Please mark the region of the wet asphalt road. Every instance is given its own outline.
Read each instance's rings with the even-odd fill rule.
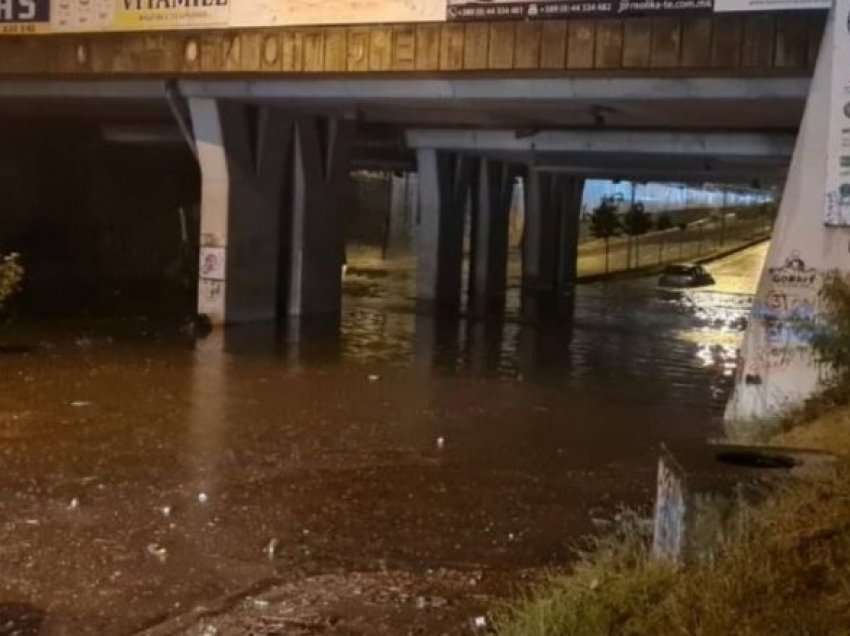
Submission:
[[[711,265],[719,283],[716,288],[660,298],[651,279],[581,286],[573,317],[542,326],[525,323],[514,309],[499,323],[436,319],[413,308],[409,271],[387,268],[366,253],[350,262],[343,320],[338,337],[304,336],[262,328],[239,329],[194,343],[172,326],[138,318],[22,325],[0,337],[34,346],[31,352],[0,356],[0,634],[162,634],[469,633],[470,621],[543,567],[567,564],[579,538],[614,516],[621,505],[650,505],[658,446],[663,442],[696,467],[705,438],[721,434],[720,419],[734,369],[735,351],[765,250],[763,245]]]

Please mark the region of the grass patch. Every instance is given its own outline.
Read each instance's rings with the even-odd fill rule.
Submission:
[[[654,606],[668,594],[672,586],[675,572],[670,565],[653,562],[649,557],[649,532],[634,518],[622,524],[616,533],[589,540],[590,545],[581,552],[572,574],[552,576],[550,580],[535,589],[517,605],[503,609],[495,618],[497,633],[503,636],[536,636],[553,635],[588,636],[600,634],[635,634],[646,608]]]

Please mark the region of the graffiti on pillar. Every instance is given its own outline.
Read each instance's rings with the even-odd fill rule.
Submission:
[[[818,312],[818,295],[820,284],[820,272],[815,268],[808,266],[799,251],[793,250],[781,265],[767,269],[768,288],[763,296],[755,302],[753,316],[762,332],[760,340],[762,344],[747,363],[744,373],[747,377],[758,378],[767,371],[786,368],[799,361],[806,361],[811,358],[810,331],[807,327],[812,324]]]
[[[205,246],[201,248],[200,259],[200,279],[221,281],[225,280],[226,274],[226,252],[224,247],[215,247]]]
[[[814,268],[808,267],[805,261],[798,250],[791,252],[781,267],[773,267],[768,269],[768,274],[773,285],[781,288],[802,289],[811,289],[816,285],[818,278],[818,271]]]

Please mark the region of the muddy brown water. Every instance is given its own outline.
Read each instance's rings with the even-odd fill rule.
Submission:
[[[568,565],[578,540],[615,516],[620,506],[650,506],[659,444],[666,443],[687,465],[708,438],[719,434],[743,323],[764,254],[762,246],[714,264],[718,288],[662,297],[651,279],[581,286],[572,318],[526,324],[517,310],[515,288],[505,321],[442,320],[414,308],[410,272],[360,254],[346,278],[345,310],[338,334],[314,324],[305,329],[245,328],[194,343],[172,324],[139,317],[22,323],[2,335],[11,348],[0,360],[0,634],[288,634],[469,633],[471,621],[545,567]],[[694,470],[718,470],[694,461]]]

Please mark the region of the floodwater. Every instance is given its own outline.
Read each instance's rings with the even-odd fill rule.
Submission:
[[[580,537],[603,527],[623,506],[646,507],[652,502],[657,451],[663,442],[695,471],[717,470],[697,461],[706,439],[719,435],[743,323],[766,249],[762,245],[713,264],[717,287],[663,298],[648,279],[579,286],[573,317],[532,325],[516,311],[515,288],[505,321],[437,320],[412,302],[410,272],[362,253],[349,258],[344,313],[338,335],[317,326],[297,330],[239,329],[195,343],[172,326],[141,317],[28,325],[3,334],[7,343],[31,345],[31,352],[0,353],[0,634],[45,635],[205,634],[468,634],[492,604],[538,576],[542,567],[567,565]]]

